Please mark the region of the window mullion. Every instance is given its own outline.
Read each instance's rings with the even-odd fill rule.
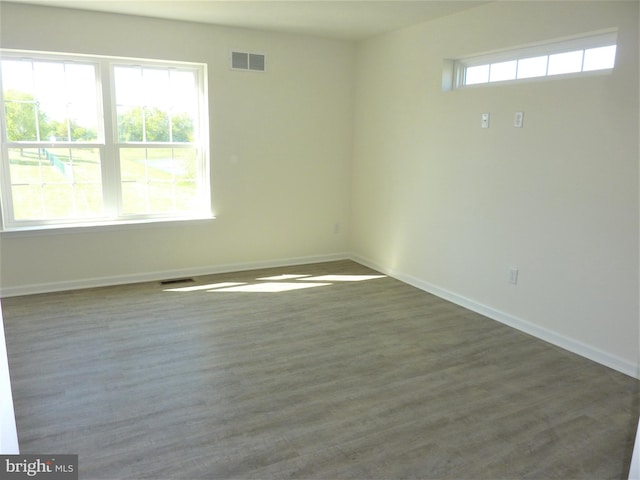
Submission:
[[[118,218],[120,210],[120,174],[118,158],[119,153],[115,145],[117,137],[115,95],[113,85],[113,77],[111,64],[103,60],[100,65],[100,79],[101,83],[100,87],[101,101],[103,111],[101,117],[103,125],[104,143],[102,150],[102,182],[104,209],[107,216],[113,218]]]

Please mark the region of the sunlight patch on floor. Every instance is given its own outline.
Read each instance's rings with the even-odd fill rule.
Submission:
[[[268,277],[264,277],[258,278],[255,280],[264,281],[275,281],[286,280],[297,279],[301,278],[310,277],[310,275],[288,274],[284,274],[275,276]]]
[[[264,282],[266,283],[244,285],[212,290],[210,292],[267,292],[271,293],[303,289],[331,285],[331,283],[321,283],[319,282],[313,283],[295,282],[297,283],[287,282]]]
[[[318,281],[341,282],[346,281],[350,282],[354,282],[375,279],[380,278],[384,278],[384,275],[323,275],[319,276],[305,278],[305,281]]]
[[[331,285],[335,282],[357,282],[376,279],[385,277],[385,275],[349,275],[331,274],[315,276],[308,274],[283,274],[279,275],[255,278],[257,283],[237,282],[224,282],[165,289],[166,292],[195,292],[199,291],[216,292],[242,292],[273,293],[303,289]]]

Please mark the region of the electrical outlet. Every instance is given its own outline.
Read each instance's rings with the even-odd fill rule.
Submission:
[[[490,114],[488,113],[482,113],[481,118],[481,128],[489,128],[489,124]]]
[[[518,128],[522,128],[523,126],[523,122],[524,112],[516,112],[514,118],[514,127]]]

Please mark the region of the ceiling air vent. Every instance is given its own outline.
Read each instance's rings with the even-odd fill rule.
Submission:
[[[261,54],[244,52],[232,51],[231,54],[231,68],[237,70],[247,70],[265,72],[265,55]]]

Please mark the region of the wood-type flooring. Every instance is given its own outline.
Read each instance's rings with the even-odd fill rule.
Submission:
[[[3,299],[4,318],[21,453],[78,453],[80,479],[626,479],[637,425],[639,381],[544,342],[350,261],[342,261],[197,277],[193,283],[163,284],[156,282],[9,298]]]

